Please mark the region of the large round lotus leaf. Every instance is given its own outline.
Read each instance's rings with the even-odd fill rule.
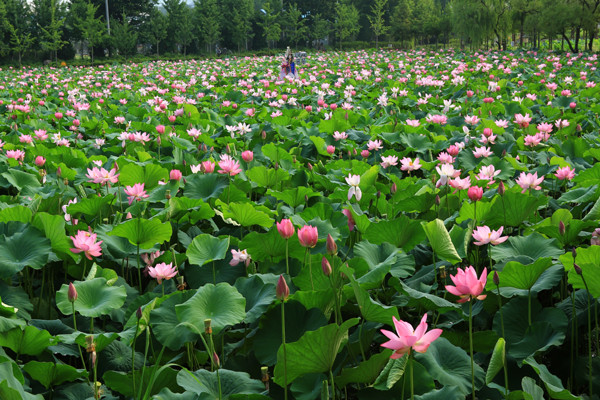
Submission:
[[[211,372],[202,369],[192,372],[184,369],[179,372],[177,376],[177,383],[187,391],[197,393],[204,400],[209,400],[226,399],[235,394],[257,394],[264,392],[264,384],[257,380],[251,379],[247,373],[221,369],[217,372]]]
[[[176,314],[179,321],[195,327],[202,332],[205,319],[211,319],[212,325],[213,333],[217,334],[225,327],[239,323],[243,321],[246,315],[245,308],[246,300],[236,289],[227,283],[220,283],[216,285],[208,284],[200,288],[189,300],[182,304],[175,306]]]
[[[152,330],[159,342],[174,351],[179,350],[186,342],[194,341],[195,335],[184,328],[178,319],[175,310],[176,306],[184,303],[191,298],[194,293],[193,291],[178,291],[169,295],[167,299],[162,302],[159,306],[150,312],[150,322]],[[172,332],[178,332],[175,336]]]
[[[107,314],[111,311],[122,307],[126,298],[126,291],[125,287],[119,286],[108,286],[105,278],[95,278],[90,280],[77,282],[74,283],[78,296],[74,303],[75,307],[75,311],[84,316],[92,318]],[[72,305],[68,298],[68,285],[63,284],[56,295],[56,300],[57,306],[62,313],[66,315],[72,314]]]
[[[417,353],[415,356],[418,361],[425,366],[433,378],[444,386],[457,386],[464,396],[471,392],[471,371],[469,355],[462,349],[453,345],[444,338],[439,338],[431,344],[426,353],[421,354]],[[478,388],[482,386],[484,381],[485,371],[475,363],[475,386]]]
[[[170,223],[164,223],[155,218],[149,220],[141,218],[136,218],[115,226],[113,230],[108,234],[111,235],[127,238],[131,244],[136,245],[143,249],[149,249],[157,244],[161,244],[171,238],[172,232],[172,228]]]
[[[49,240],[39,231],[32,227],[28,227],[23,230],[15,233],[9,236],[0,235],[0,272],[0,279],[9,278],[23,269],[28,266],[35,269],[40,269],[47,263],[49,255],[52,249]]]

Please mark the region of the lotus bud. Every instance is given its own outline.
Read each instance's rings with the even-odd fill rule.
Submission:
[[[572,250],[572,255],[574,260],[575,260],[577,255],[577,251],[575,247],[573,247]]]
[[[325,276],[330,276],[332,272],[332,269],[330,264],[326,257],[323,257],[321,262],[322,270]]]
[[[307,166],[307,168],[311,171],[313,171],[313,165],[309,162]]]
[[[397,186],[395,182],[393,182],[390,189],[391,194],[395,194],[397,191]]]
[[[381,196],[381,191],[377,191],[376,197],[379,199]]]
[[[582,271],[581,267],[576,264],[574,264],[574,269],[577,274],[581,276],[582,275]]]
[[[96,351],[92,351],[90,357],[92,366],[95,366],[96,364],[97,359],[97,355]]]
[[[562,236],[566,235],[565,234],[566,229],[565,225],[563,221],[559,221],[559,234]]]
[[[494,270],[493,281],[496,286],[499,286],[500,281],[499,280],[499,276],[496,270],[495,272]]]
[[[337,246],[333,238],[329,233],[326,240],[326,245],[327,253],[330,255],[336,255],[338,250]]]
[[[70,284],[69,282],[68,293],[68,300],[73,303],[77,300],[78,296],[77,290],[76,289],[72,282]]]
[[[483,189],[477,186],[471,186],[468,190],[467,194],[468,194],[469,199],[474,202],[481,200],[483,195]]]
[[[440,196],[438,195],[436,195],[435,200],[436,207],[437,206],[439,206],[441,202]]]
[[[204,320],[205,332],[207,334],[212,334],[212,332],[211,319],[206,319]]]
[[[267,136],[267,135],[266,131],[263,130],[261,134],[263,140],[265,140]]]
[[[137,311],[136,309],[136,316],[139,321],[142,317],[143,316],[141,307],[138,307]]]
[[[220,366],[220,360],[216,352],[213,352],[213,356],[212,356],[214,364],[217,366],[218,369]]]
[[[289,288],[287,284],[283,275],[280,275],[276,287],[276,295],[277,299],[283,302],[287,301],[287,300],[289,296]]]
[[[505,194],[505,186],[503,182],[501,180],[498,187],[498,194],[502,196]]]

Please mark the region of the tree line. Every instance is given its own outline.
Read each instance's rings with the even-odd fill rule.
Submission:
[[[94,57],[116,56],[127,57],[140,53],[158,56],[162,55],[213,54],[217,51],[236,52],[282,49],[289,45],[296,49],[351,48],[388,45],[399,48],[408,48],[427,45],[504,49],[518,47],[539,48],[543,45],[573,51],[592,50],[597,33],[600,14],[600,0],[300,0],[159,0],[0,0],[0,61],[9,62],[72,59],[76,53],[89,55],[93,63]]]

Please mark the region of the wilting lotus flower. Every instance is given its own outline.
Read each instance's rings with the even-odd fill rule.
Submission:
[[[349,176],[345,178],[347,183],[351,186],[348,192],[348,200],[349,200],[354,196],[355,196],[357,201],[360,201],[362,194],[361,190],[359,186],[360,182],[360,175],[354,175],[350,174]]]

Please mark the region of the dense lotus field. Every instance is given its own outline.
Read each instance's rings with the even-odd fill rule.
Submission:
[[[598,308],[600,293],[600,74],[596,55],[536,53],[389,52],[317,53],[298,66],[299,79],[281,79],[279,58],[242,58],[49,69],[4,69],[0,71],[0,399],[405,399],[560,399],[597,398],[600,393],[600,335]]]

